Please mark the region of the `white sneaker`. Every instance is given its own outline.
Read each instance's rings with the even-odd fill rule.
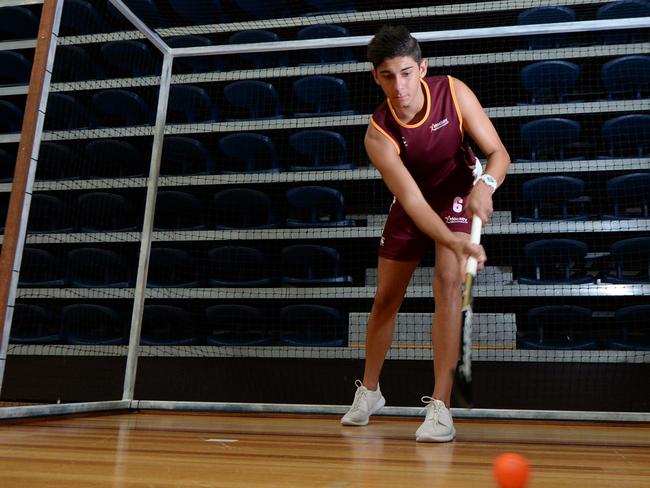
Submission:
[[[354,400],[352,405],[346,414],[341,419],[341,424],[351,426],[364,426],[368,424],[370,416],[380,410],[385,404],[385,399],[382,395],[378,384],[376,391],[368,390],[359,379],[354,382],[357,387]]]
[[[427,404],[426,409],[426,416],[424,421],[416,432],[416,441],[421,442],[448,442],[454,439],[456,434],[451,414],[449,410],[442,401],[427,396],[423,396],[422,401]]]

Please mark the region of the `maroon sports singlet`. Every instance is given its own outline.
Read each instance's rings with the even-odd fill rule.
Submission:
[[[471,149],[463,137],[462,118],[455,96],[452,79],[446,75],[421,79],[427,109],[421,121],[411,124],[406,124],[399,120],[389,99],[379,106],[371,118],[371,124],[392,142],[405,166],[415,180],[427,201],[452,231],[470,233],[471,224],[465,212],[464,203],[472,187],[473,179],[472,172],[476,159]],[[393,200],[380,242],[379,256],[396,260],[419,260],[433,244],[432,239],[418,229],[397,200]]]

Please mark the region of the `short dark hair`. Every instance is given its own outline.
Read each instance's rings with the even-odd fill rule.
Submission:
[[[419,64],[422,60],[422,53],[418,42],[410,33],[406,27],[402,26],[383,26],[375,35],[368,45],[367,54],[368,59],[373,65],[375,69],[387,59],[398,57],[411,57]]]

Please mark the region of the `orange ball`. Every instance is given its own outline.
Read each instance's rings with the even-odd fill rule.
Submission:
[[[500,488],[522,488],[526,486],[530,478],[530,469],[528,461],[524,456],[514,453],[502,453],[494,460],[493,467],[493,472],[494,478]]]

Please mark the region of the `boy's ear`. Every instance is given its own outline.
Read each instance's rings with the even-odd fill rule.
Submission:
[[[428,59],[425,58],[421,61],[420,66],[420,73],[421,77],[425,77],[427,73],[428,67]]]
[[[376,69],[372,68],[371,70],[371,74],[375,83],[379,84],[378,78],[377,75]]]

